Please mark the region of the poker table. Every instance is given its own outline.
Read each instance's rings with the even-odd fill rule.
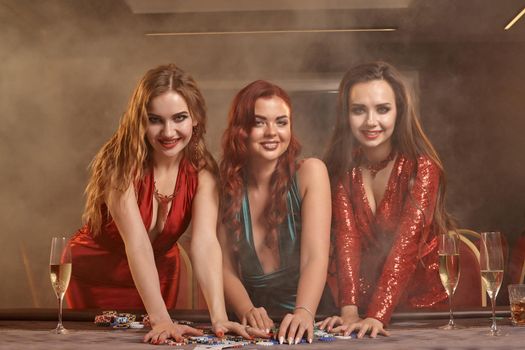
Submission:
[[[441,325],[447,324],[448,312],[425,311],[405,313],[395,313],[389,327],[392,336],[387,337],[341,340],[330,342],[315,341],[311,344],[298,344],[291,347],[309,349],[434,349],[525,349],[525,327],[515,327],[510,324],[508,308],[498,308],[497,321],[500,328],[507,335],[500,337],[491,337],[487,335],[490,324],[490,310],[484,309],[455,311],[456,324],[466,327],[459,330],[448,331],[437,329]],[[10,310],[0,310],[0,349],[73,349],[77,350],[90,349],[127,349],[151,349],[154,345],[142,343],[142,338],[147,331],[146,329],[115,329],[96,326],[93,322],[95,314],[101,314],[100,310],[64,310],[64,326],[73,332],[66,335],[58,335],[48,332],[56,326],[56,310],[48,309],[14,309]],[[209,323],[208,314],[202,311],[176,310],[171,312],[172,318],[190,321],[204,325]],[[258,345],[246,345],[243,349],[261,349],[267,347]],[[197,345],[186,345],[182,347],[161,346],[172,348],[194,349]],[[141,316],[142,310],[117,310],[121,312],[131,312]],[[277,345],[273,348],[290,349],[290,345]]]

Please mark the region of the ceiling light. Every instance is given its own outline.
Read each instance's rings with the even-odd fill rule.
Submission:
[[[145,33],[146,36],[193,36],[216,35],[235,35],[258,34],[272,34],[295,33],[333,33],[356,32],[389,32],[396,31],[398,28],[355,28],[351,29],[315,29],[293,30],[270,30],[248,31],[228,31],[206,32],[169,32],[149,33]]]
[[[508,30],[522,17],[525,13],[525,8],[523,8],[521,12],[515,17],[510,21],[504,29],[504,30]]]

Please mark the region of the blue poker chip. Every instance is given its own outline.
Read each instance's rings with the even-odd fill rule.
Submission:
[[[320,341],[329,342],[334,341],[337,339],[333,336],[321,336],[323,337],[319,337],[318,340]]]
[[[128,317],[124,316],[120,316],[116,317],[116,323],[121,324],[129,323],[128,322]]]

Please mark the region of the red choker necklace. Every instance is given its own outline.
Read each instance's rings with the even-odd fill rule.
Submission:
[[[387,158],[379,162],[371,164],[363,164],[364,167],[368,170],[369,170],[372,177],[374,179],[377,174],[377,173],[387,167],[388,163],[393,160],[395,159],[396,154],[397,153],[392,150]]]

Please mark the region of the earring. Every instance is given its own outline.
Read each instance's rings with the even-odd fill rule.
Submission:
[[[193,162],[197,164],[200,160],[201,158],[199,150],[199,140],[201,131],[199,126],[198,124],[193,127],[193,134],[190,143],[189,148],[190,146],[189,152],[190,150],[190,156],[193,161]]]

